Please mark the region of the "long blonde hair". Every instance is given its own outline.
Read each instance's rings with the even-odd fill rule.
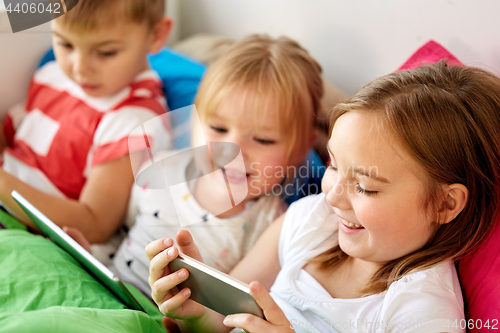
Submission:
[[[435,64],[395,73],[376,79],[365,86],[345,103],[337,105],[333,110],[332,128],[338,118],[350,111],[377,114],[383,126],[391,132],[409,154],[426,171],[427,197],[425,207],[432,207],[437,216],[442,198],[439,194],[439,185],[457,183],[465,185],[469,192],[469,198],[463,210],[451,223],[438,225],[434,235],[424,247],[412,253],[386,263],[373,275],[367,286],[360,291],[364,296],[385,291],[392,283],[411,271],[426,268],[450,258],[457,259],[476,246],[485,238],[494,222],[499,201],[498,190],[500,175],[500,79],[488,72],[477,68],[449,66],[443,61]],[[331,267],[347,259],[348,255],[337,246],[312,260],[324,268]]]
[[[243,103],[251,103],[254,111],[253,115],[256,122],[266,117],[261,112],[267,108],[263,107],[266,103],[273,102],[277,113],[280,134],[284,137],[287,146],[286,161],[290,162],[292,158],[300,162],[310,147],[308,139],[311,135],[323,92],[323,86],[321,78],[321,66],[297,42],[285,37],[274,39],[264,35],[253,35],[236,43],[223,53],[211,64],[202,81],[195,102],[199,114],[201,119],[209,117],[214,114],[221,102],[237,89],[243,92]]]

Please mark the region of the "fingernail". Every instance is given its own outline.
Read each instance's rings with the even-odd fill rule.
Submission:
[[[170,257],[174,257],[174,248],[170,248],[167,252],[168,256]]]
[[[169,247],[173,245],[172,243],[172,239],[168,238],[163,241],[163,242],[165,246]]]
[[[260,284],[258,283],[252,283],[251,289],[256,292],[257,291],[261,290],[260,289]]]
[[[183,295],[187,297],[189,297],[191,293],[190,289],[186,289],[183,291]]]
[[[226,316],[223,321],[223,325],[224,323],[225,325],[229,323],[230,318],[229,317],[231,316]]]
[[[182,278],[186,277],[187,275],[186,271],[183,269],[178,272],[178,276]]]

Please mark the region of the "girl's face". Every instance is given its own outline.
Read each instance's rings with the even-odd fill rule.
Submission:
[[[227,181],[233,190],[239,187],[249,190],[246,199],[256,198],[270,192],[272,188],[283,180],[286,169],[285,159],[286,147],[284,139],[280,134],[278,127],[276,110],[269,106],[262,113],[263,117],[255,117],[253,105],[247,102],[250,98],[243,99],[237,89],[227,98],[222,101],[214,114],[200,119],[203,132],[206,142],[229,142],[237,144],[241,149],[246,173],[234,170],[229,166],[224,168]],[[201,137],[195,133],[194,138]],[[224,187],[223,192],[228,191]]]
[[[423,182],[425,175],[421,169],[391,136],[377,129],[377,115],[365,114],[354,111],[350,111],[340,117],[333,128],[332,134],[327,146],[330,154],[331,162],[323,179],[322,186],[327,200],[339,218],[339,245],[344,252],[354,258],[382,264],[410,253],[422,247],[432,236],[434,223],[430,211],[423,208],[426,194]]]

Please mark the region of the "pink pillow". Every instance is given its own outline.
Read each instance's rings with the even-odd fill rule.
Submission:
[[[480,246],[477,251],[468,255],[461,260],[458,265],[458,273],[460,278],[466,309],[466,315],[469,332],[481,332],[481,326],[487,329],[484,325],[489,325],[490,329],[500,329],[500,215],[496,220],[496,226],[490,235]],[[447,50],[436,42],[431,40],[416,51],[398,70],[403,70],[418,67],[419,65],[436,62],[442,59],[446,59],[447,63],[451,65],[464,66],[460,61]],[[460,327],[460,322],[456,324]]]
[[[458,270],[465,302],[466,302],[466,318],[472,322],[470,332],[480,332],[480,322],[483,326],[487,323],[489,323],[491,330],[496,323],[496,329],[500,329],[500,215],[496,220],[496,225],[493,231],[489,236],[479,247],[477,251],[466,256],[459,263]]]
[[[446,59],[447,64],[452,65],[460,66],[464,66],[459,60],[446,49],[435,41],[430,40],[416,51],[397,71],[404,70],[414,68],[419,66],[423,64],[435,63],[442,59]]]

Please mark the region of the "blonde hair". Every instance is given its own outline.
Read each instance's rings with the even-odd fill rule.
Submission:
[[[57,19],[61,24],[66,26],[71,29],[76,29],[86,31],[93,31],[99,28],[112,26],[119,22],[128,21],[140,24],[146,23],[151,30],[164,16],[165,6],[165,0],[79,0],[75,7]]]
[[[338,118],[350,111],[377,115],[384,127],[388,129],[428,176],[423,181],[427,188],[427,196],[423,207],[432,207],[436,218],[440,216],[438,212],[443,199],[439,189],[442,184],[462,184],[468,189],[469,197],[465,207],[451,223],[437,224],[434,235],[424,247],[412,253],[386,263],[373,275],[367,286],[360,291],[364,296],[385,291],[392,283],[411,271],[427,268],[448,259],[458,259],[481,242],[491,229],[499,202],[498,190],[500,175],[500,79],[492,74],[478,68],[449,66],[443,61],[436,64],[391,74],[370,82],[345,103],[337,105],[333,110],[332,128]],[[310,261],[320,263],[320,268],[328,268],[350,258],[337,246]]]
[[[266,105],[271,102],[276,110],[280,133],[287,144],[286,159],[288,164],[293,158],[297,158],[297,163],[304,158],[305,154],[310,147],[308,139],[311,135],[323,92],[323,86],[321,78],[321,66],[297,42],[285,37],[274,39],[264,35],[253,35],[236,43],[216,59],[210,66],[201,82],[195,103],[201,119],[205,119],[213,115],[222,101],[237,89],[244,94],[242,103],[252,103],[254,110],[253,114],[256,122],[266,117],[262,110],[267,110]]]

